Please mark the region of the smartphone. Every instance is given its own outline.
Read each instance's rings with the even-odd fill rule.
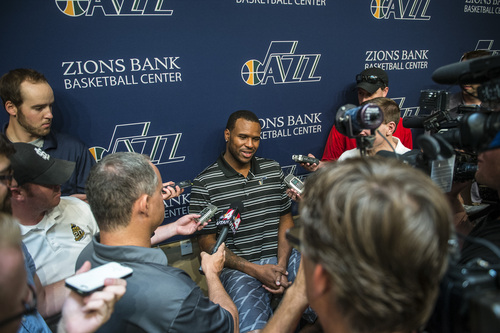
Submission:
[[[288,187],[294,189],[298,194],[302,194],[303,190],[304,190],[304,186],[303,182],[292,174],[288,174],[284,179],[284,180]]]
[[[111,262],[98,267],[97,267],[86,272],[69,277],[65,281],[65,285],[79,294],[85,296],[104,288],[104,282],[106,278],[126,278],[132,275],[133,269],[116,262]]]
[[[199,219],[198,217],[198,221],[202,222],[202,224],[206,222],[215,215],[216,212],[218,208],[214,205],[212,204],[208,204],[208,206],[203,209],[199,214],[201,215]]]

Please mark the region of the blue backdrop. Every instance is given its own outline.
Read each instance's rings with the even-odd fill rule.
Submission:
[[[458,89],[434,84],[430,76],[437,67],[457,61],[464,52],[476,49],[500,50],[500,0],[393,0],[351,1],[317,0],[27,0],[19,1],[9,0],[0,2],[1,74],[18,67],[33,68],[45,74],[55,92],[54,128],[79,137],[89,146],[97,159],[111,152],[129,150],[149,154],[165,180],[192,179],[224,149],[223,132],[228,115],[239,109],[250,109],[260,117],[262,126],[262,139],[258,155],[275,159],[289,172],[304,173],[291,159],[291,155],[313,153],[320,158],[337,109],[345,103],[357,104],[354,82],[355,74],[368,67],[381,67],[389,73],[389,96],[399,102],[403,115],[418,113],[418,98],[422,89]],[[166,223],[188,212],[189,190],[180,197],[166,203]],[[2,123],[7,122],[7,114],[2,112]]]

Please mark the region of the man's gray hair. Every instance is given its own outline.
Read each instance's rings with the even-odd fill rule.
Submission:
[[[130,221],[133,205],[144,193],[152,197],[158,185],[158,177],[151,165],[148,157],[137,153],[129,152],[121,152],[112,154],[106,156],[91,169],[86,185],[86,192],[88,200],[99,227],[103,231],[111,231],[114,229],[127,226]]]

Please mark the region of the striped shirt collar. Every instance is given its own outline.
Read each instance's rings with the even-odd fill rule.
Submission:
[[[226,152],[222,152],[218,158],[217,163],[219,167],[226,177],[230,178],[235,176],[240,175],[224,158],[224,153]],[[251,163],[249,175],[250,178],[255,175],[261,172],[258,162],[254,154],[250,162]]]

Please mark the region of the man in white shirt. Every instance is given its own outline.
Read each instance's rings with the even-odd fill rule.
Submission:
[[[79,254],[99,229],[88,204],[81,200],[71,197],[61,197],[61,185],[67,181],[73,172],[75,163],[53,158],[38,147],[25,143],[14,143],[16,152],[11,158],[15,182],[11,188],[12,194],[11,202],[13,215],[19,220],[23,240],[35,262],[37,274],[43,286],[59,281],[75,273],[75,264]]]
[[[393,136],[393,134],[396,130],[400,117],[400,110],[398,104],[391,99],[383,97],[380,97],[369,100],[369,102],[378,105],[383,112],[384,118],[382,123],[373,133],[375,136],[372,147],[368,147],[366,150],[367,156],[373,156],[378,152],[383,150],[393,152],[397,154],[403,154],[411,150],[403,145],[399,139]],[[344,152],[339,158],[339,161],[354,157],[360,156],[360,148],[355,148]],[[364,130],[359,134],[362,136],[366,136],[370,135],[370,130]]]

